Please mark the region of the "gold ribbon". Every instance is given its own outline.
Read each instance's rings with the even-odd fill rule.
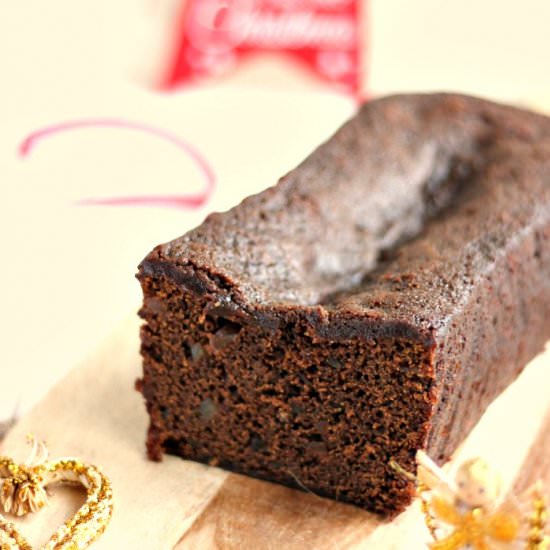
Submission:
[[[70,550],[86,548],[101,535],[110,521],[113,507],[113,498],[110,480],[95,466],[85,464],[76,459],[70,458],[47,461],[47,451],[44,444],[31,437],[33,444],[32,458],[23,465],[18,465],[10,457],[0,457],[0,507],[5,513],[20,516],[39,511],[48,501],[46,488],[55,483],[69,483],[83,486],[87,494],[86,503],[53,534],[41,550]],[[0,514],[0,549],[5,550],[32,550],[31,546],[15,525]],[[41,455],[37,460],[37,454]]]

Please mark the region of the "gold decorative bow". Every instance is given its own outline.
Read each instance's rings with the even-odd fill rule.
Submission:
[[[432,550],[458,550],[468,548],[475,550],[489,550],[493,548],[523,548],[527,550],[547,550],[550,546],[550,537],[546,534],[547,505],[539,483],[535,484],[517,498],[511,496],[499,504],[500,483],[498,477],[488,466],[483,459],[477,458],[468,460],[459,466],[454,481],[423,452],[419,451],[416,458],[418,468],[416,475],[408,471],[392,459],[389,464],[399,475],[415,484],[425,522],[433,540],[428,546]]]
[[[429,545],[431,550],[458,550],[469,545],[475,550],[489,550],[491,541],[510,543],[516,541],[520,531],[520,520],[516,515],[498,511],[490,514],[481,508],[475,508],[462,514],[451,504],[444,499],[437,496],[433,496],[430,503],[431,510],[436,518],[454,527],[454,531],[444,538],[438,540]]]

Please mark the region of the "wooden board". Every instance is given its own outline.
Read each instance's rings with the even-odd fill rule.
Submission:
[[[53,457],[74,456],[101,466],[114,483],[115,513],[106,533],[93,547],[99,549],[129,548],[152,549],[228,549],[232,550],[287,549],[421,549],[429,539],[416,503],[392,522],[385,522],[360,509],[294,490],[168,456],[161,464],[146,461],[144,443],[147,420],[141,396],[132,389],[141,367],[138,352],[138,321],[130,320],[91,358],[73,371],[29,414],[20,421],[0,446],[0,452],[23,461],[28,451],[24,437],[31,432],[46,441]],[[454,463],[480,454],[502,472],[507,487],[524,488],[536,478],[544,478],[550,483],[550,350],[529,363],[523,374],[489,409],[454,458]],[[35,545],[44,542],[60,523],[77,509],[83,497],[75,489],[56,489],[48,508],[20,523],[22,530]]]

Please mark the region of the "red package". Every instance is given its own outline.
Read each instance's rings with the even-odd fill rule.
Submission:
[[[224,74],[251,55],[266,52],[281,54],[297,61],[325,81],[332,83],[344,91],[359,96],[361,87],[361,62],[359,0],[187,0],[183,6],[178,34],[178,41],[162,85],[165,88],[198,81],[210,76]]]

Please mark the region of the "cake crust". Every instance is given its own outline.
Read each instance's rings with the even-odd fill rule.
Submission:
[[[138,276],[144,291],[142,342],[144,374],[140,384],[151,420],[148,439],[149,457],[158,459],[167,452],[301,488],[387,514],[400,512],[412,497],[413,487],[389,468],[390,458],[413,470],[415,452],[421,448],[440,461],[447,459],[491,402],[543,346],[550,333],[550,120],[540,115],[470,97],[448,94],[394,96],[369,102],[329,140],[275,186],[249,198],[225,214],[210,214],[202,225],[182,237],[154,249],[140,265]]]

